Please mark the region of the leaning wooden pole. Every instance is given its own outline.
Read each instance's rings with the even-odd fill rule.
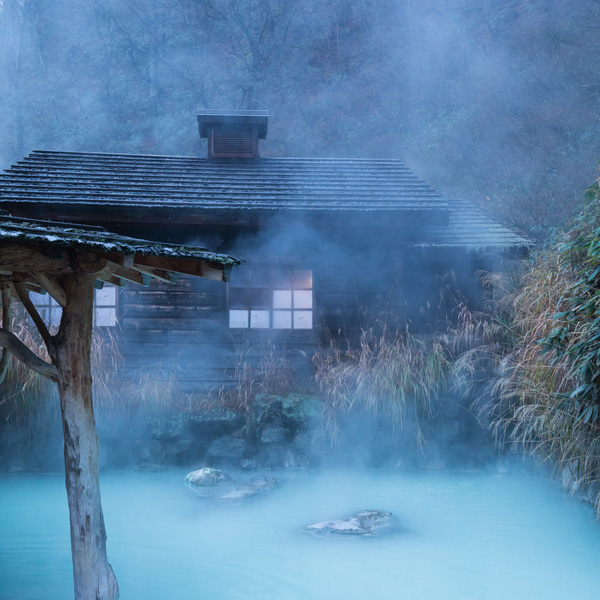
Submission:
[[[75,593],[75,600],[116,600],[119,596],[118,584],[106,554],[106,534],[100,495],[98,458],[98,442],[93,409],[91,366],[90,354],[91,348],[93,313],[94,275],[77,273],[65,277],[62,281],[66,294],[66,305],[63,310],[60,328],[56,338],[56,358],[58,370],[58,387],[60,399],[64,439],[65,476],[70,516],[70,527]]]

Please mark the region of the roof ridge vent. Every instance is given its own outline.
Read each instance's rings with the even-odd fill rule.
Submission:
[[[266,139],[269,113],[263,110],[246,111],[240,110],[203,110],[197,114],[200,136],[208,139],[208,158],[238,158],[255,159],[259,157],[258,146],[258,139]]]

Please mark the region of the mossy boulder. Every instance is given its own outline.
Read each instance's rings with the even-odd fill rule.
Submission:
[[[277,422],[288,428],[294,429],[306,424],[315,423],[321,416],[323,404],[321,400],[310,395],[295,393],[284,396],[264,394],[258,394],[255,399],[253,406],[256,418],[259,423]]]

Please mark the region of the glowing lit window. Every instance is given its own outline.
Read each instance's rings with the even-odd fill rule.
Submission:
[[[313,329],[313,290],[312,271],[284,269],[270,271],[262,269],[240,269],[234,274],[229,289],[229,328],[284,329]]]
[[[94,326],[105,327],[112,327],[117,325],[117,287],[106,285],[102,290],[95,290],[94,305]],[[41,294],[34,292],[30,292],[30,298],[42,318],[48,327],[59,327],[62,313],[62,307],[48,294]]]

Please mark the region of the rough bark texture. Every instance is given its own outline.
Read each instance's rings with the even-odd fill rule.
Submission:
[[[7,282],[3,282],[0,286],[0,291],[2,299],[2,329],[6,332],[10,333],[11,329],[11,293],[10,284]],[[0,383],[3,382],[7,374],[10,362],[10,353],[8,349],[4,348],[2,349],[0,361]]]
[[[94,282],[93,276],[85,274],[64,277],[63,282],[67,300],[57,337],[58,381],[63,426],[66,485],[70,515],[70,528],[76,600],[113,600],[119,597],[118,585],[106,554],[106,534],[100,496],[98,458],[98,443],[93,408],[90,356],[92,329]]]

